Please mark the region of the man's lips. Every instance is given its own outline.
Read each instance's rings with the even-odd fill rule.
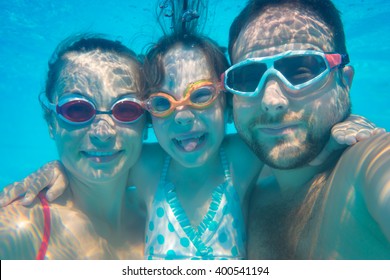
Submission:
[[[81,154],[90,160],[97,163],[103,163],[111,161],[118,157],[123,151],[124,150],[118,150],[114,151],[82,151]]]
[[[261,125],[256,127],[258,130],[265,134],[276,136],[285,135],[289,134],[295,131],[299,126],[299,124],[295,123],[291,123],[287,124],[283,124],[267,125]]]

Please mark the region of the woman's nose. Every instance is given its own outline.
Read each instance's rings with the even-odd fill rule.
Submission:
[[[102,118],[98,120],[97,120],[92,123],[91,128],[90,134],[91,138],[97,140],[101,142],[106,142],[110,141],[110,139],[114,138],[116,134],[116,131],[114,127],[114,122],[110,123],[110,121],[103,118]]]

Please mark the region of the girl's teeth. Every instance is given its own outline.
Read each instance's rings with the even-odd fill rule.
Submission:
[[[85,152],[90,156],[98,157],[101,156],[111,156],[115,153],[113,152]]]

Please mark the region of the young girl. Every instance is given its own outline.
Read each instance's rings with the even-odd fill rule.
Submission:
[[[146,56],[145,70],[150,82],[150,87],[146,106],[151,115],[154,130],[162,149],[156,145],[144,145],[144,151],[138,164],[130,173],[130,177],[145,199],[148,212],[145,255],[148,259],[225,259],[246,259],[244,214],[241,209],[247,209],[245,195],[249,187],[255,183],[262,165],[249,149],[237,136],[225,136],[225,127],[230,113],[226,108],[227,98],[221,87],[219,78],[228,65],[223,53],[210,39],[193,35],[179,36],[178,35],[163,37]]]

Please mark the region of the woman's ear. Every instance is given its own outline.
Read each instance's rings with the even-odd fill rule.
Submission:
[[[349,89],[351,88],[354,75],[354,69],[353,67],[348,65],[349,66],[345,66],[342,70],[342,78],[343,82],[348,88]]]
[[[48,126],[50,138],[54,140],[56,134],[56,130],[57,124],[54,116],[52,112],[48,117],[47,122],[48,122]]]

